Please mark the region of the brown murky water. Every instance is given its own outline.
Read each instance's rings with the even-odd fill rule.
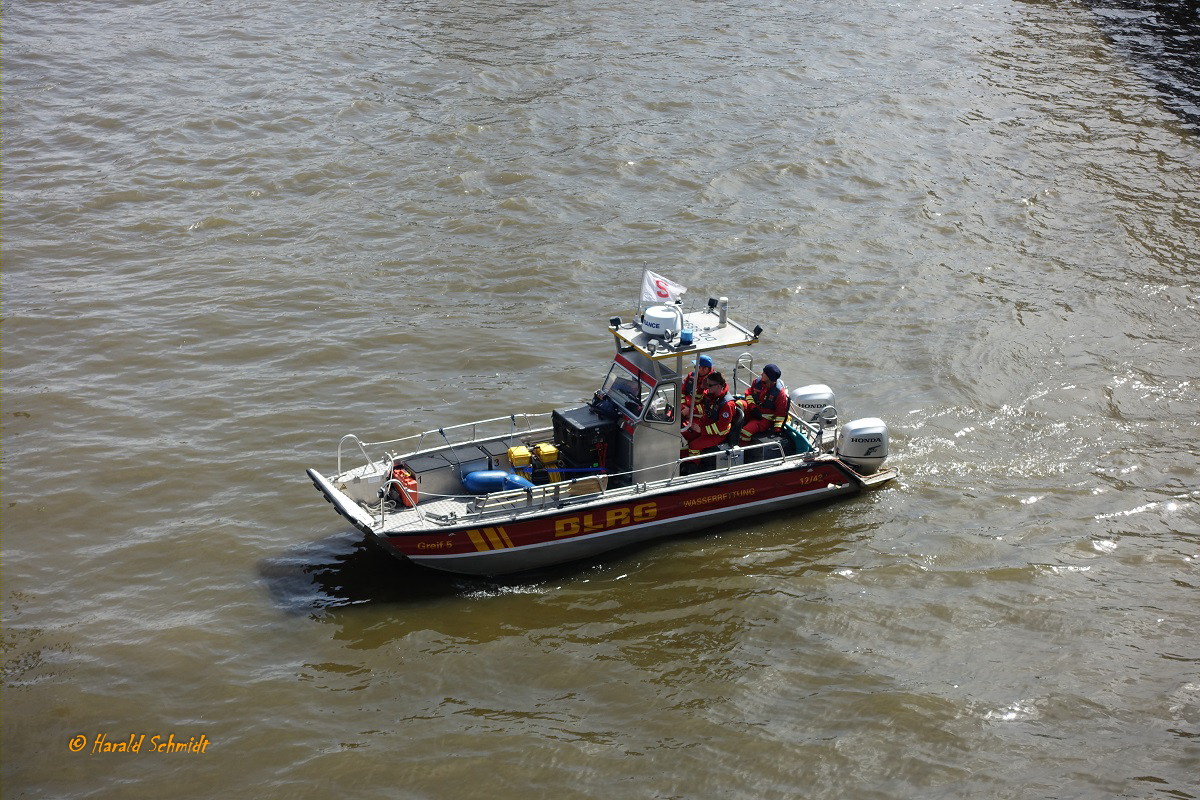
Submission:
[[[253,785],[257,797],[592,798],[1200,797],[1200,763],[1200,353],[1200,128],[1111,32],[1127,18],[1074,3],[885,4],[578,3],[55,3],[18,0],[3,8],[3,780],[5,797],[227,797]],[[303,475],[309,465],[329,471],[342,433],[382,438],[503,413],[568,405],[595,389],[609,355],[608,316],[629,313],[646,266],[734,304],[767,329],[759,352],[782,366],[789,385],[826,381],[839,392],[845,417],[878,415],[890,422],[900,482],[861,499],[667,542],[525,579],[477,582],[423,572],[381,555],[331,512]],[[151,750],[172,737],[204,752]]]

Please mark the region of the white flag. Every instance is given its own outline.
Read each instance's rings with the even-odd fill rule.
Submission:
[[[642,291],[642,301],[650,303],[663,303],[674,302],[680,299],[688,288],[648,270],[644,272]]]

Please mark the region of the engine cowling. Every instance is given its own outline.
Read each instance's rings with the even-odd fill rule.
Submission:
[[[880,418],[864,418],[845,423],[840,429],[836,445],[836,455],[843,461],[849,464],[862,474],[867,475],[874,473],[881,467],[888,455],[889,438],[887,425]]]
[[[791,403],[802,420],[806,422],[816,422],[821,416],[823,410],[832,407],[835,411],[830,421],[836,423],[836,398],[830,387],[823,384],[813,384],[794,389],[790,395]]]

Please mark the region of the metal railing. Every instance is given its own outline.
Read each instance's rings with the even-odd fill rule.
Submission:
[[[402,502],[405,507],[412,508],[416,511],[422,521],[426,520],[424,513],[419,506],[417,498],[412,497],[407,487],[400,481],[394,478],[388,480],[379,491],[380,498],[379,511],[381,525],[385,524],[389,503],[388,497],[392,486],[397,487],[402,497]]]
[[[751,472],[781,464],[806,454],[786,455],[781,441],[769,441],[689,456],[661,464],[620,473],[593,474],[563,481],[481,495],[430,495],[422,492],[420,503],[398,479],[391,478],[384,482],[379,491],[380,500],[377,513],[382,527],[389,515],[413,510],[424,524],[426,517],[422,504],[434,499],[456,499],[468,502],[466,509],[471,514],[513,513],[521,509],[542,508],[594,501],[596,496],[639,494],[649,489],[669,486],[683,479],[690,482],[702,477],[724,476],[736,472]],[[527,436],[546,430],[533,425],[533,420],[548,419],[550,414],[517,414],[448,427],[387,441],[366,443],[352,433],[341,438],[338,447],[338,475],[342,475],[342,456],[345,445],[351,441],[359,448],[369,468],[375,464],[367,449],[416,443],[412,454],[503,438],[504,432],[493,432],[481,437],[480,428],[505,422],[509,423],[508,437]],[[817,425],[800,419],[792,410],[788,421],[802,430],[812,446],[811,454],[819,454],[825,426],[823,418]],[[637,482],[637,474],[671,466],[671,477],[649,482]],[[700,463],[711,459],[715,461],[713,468],[683,474],[687,465]],[[405,509],[398,508],[388,497],[392,486],[397,486]],[[452,443],[449,434],[469,431],[469,438]],[[439,436],[443,442],[425,449],[426,439]],[[755,461],[748,461],[745,455],[759,451],[763,456]],[[750,357],[746,354],[739,358],[739,366]],[[389,453],[384,460],[385,464],[396,457]],[[519,428],[518,419],[525,425]]]
[[[649,489],[670,486],[684,478],[689,482],[701,476],[727,475],[732,472],[750,472],[784,463],[791,457],[786,455],[780,442],[771,441],[722,451],[704,453],[679,459],[675,461],[621,473],[606,473],[601,476],[588,476],[572,480],[492,493],[476,497],[470,511],[480,515],[533,508],[543,508],[591,501],[593,495],[610,495],[641,494]],[[650,482],[636,482],[637,473],[654,470],[665,466],[674,466],[672,477]],[[718,463],[713,469],[682,475],[684,465],[702,462],[707,459],[716,459]],[[744,453],[760,450],[764,457],[754,462],[744,462]],[[578,492],[576,488],[590,482],[598,483],[599,489],[592,492]],[[743,460],[736,459],[734,453],[743,453]],[[768,449],[776,451],[778,455],[767,455]],[[610,483],[620,483],[616,488]]]
[[[365,466],[371,466],[381,459],[371,457],[366,448],[395,447],[407,442],[415,442],[412,454],[449,447],[473,444],[481,441],[500,438],[504,435],[502,431],[496,431],[484,436],[480,436],[480,428],[508,421],[510,425],[508,436],[531,435],[537,431],[549,427],[550,413],[532,414],[521,413],[442,428],[395,439],[376,442],[362,442],[356,434],[344,435],[339,442],[337,452],[337,475],[343,475],[342,461],[343,449],[348,441],[355,442],[365,459]],[[448,434],[470,429],[470,438],[460,441],[452,442]],[[426,437],[439,436],[443,442],[425,448]],[[547,423],[540,428],[535,428],[531,421],[536,419],[545,419]],[[523,428],[518,428],[518,419],[525,423]]]
[[[753,355],[749,352],[745,352],[739,355],[735,363],[732,379],[732,390],[735,395],[742,393],[750,386],[756,376],[753,366]],[[740,381],[741,385],[739,387],[739,372],[744,369],[747,370],[750,376],[750,380],[744,380]]]
[[[838,417],[836,409],[831,406],[827,406],[819,412],[817,423],[808,422],[801,417],[798,407],[792,404],[789,396],[788,415],[788,422],[807,432],[816,451],[821,451],[825,429],[837,429]],[[751,385],[757,374],[754,368],[753,355],[749,352],[745,352],[737,357],[734,368],[731,389],[735,395],[741,394]],[[746,380],[741,378],[740,373],[742,369],[747,370],[750,377]]]

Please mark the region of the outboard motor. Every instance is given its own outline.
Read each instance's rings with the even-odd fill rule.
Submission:
[[[836,454],[841,460],[851,465],[861,474],[870,475],[877,471],[888,456],[888,428],[880,418],[865,418],[846,423],[841,428],[837,439]]]
[[[822,415],[822,411],[828,407],[836,408],[836,398],[829,386],[822,384],[814,384],[801,387],[792,391],[790,395],[791,402],[796,409],[799,417],[805,422],[816,423]],[[830,418],[827,414],[826,419],[836,425],[836,413]]]

